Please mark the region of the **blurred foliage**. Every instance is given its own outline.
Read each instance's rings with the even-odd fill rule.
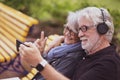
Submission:
[[[0,0],[0,2],[1,2],[10,6],[18,10],[19,10],[24,13],[37,19],[41,21],[49,21],[56,24],[57,22],[57,24],[61,24],[63,25],[65,23],[66,17],[67,16],[69,11],[75,11],[88,6],[91,6],[104,7],[108,9],[113,17],[114,22],[115,26],[115,40],[116,44],[120,46],[120,10],[117,8],[120,7],[120,0],[33,0],[35,1],[31,0]]]
[[[65,21],[65,19],[69,11],[74,11],[82,8],[83,7],[89,6],[89,3],[88,5],[87,0],[85,0],[81,2],[78,1],[80,0],[70,0],[72,1],[66,0],[34,0],[36,1],[30,0],[0,0],[0,2],[4,2],[3,3],[8,5],[16,9],[21,11],[22,12],[26,13],[26,14],[38,19],[44,21],[51,20],[49,21],[53,20],[51,21],[57,21],[61,23],[64,23]]]
[[[119,42],[118,42],[120,45],[120,12],[115,10],[111,11],[111,16],[112,14],[113,18],[115,29],[115,35],[114,36],[118,38]]]

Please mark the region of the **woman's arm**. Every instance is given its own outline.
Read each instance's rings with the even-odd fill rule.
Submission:
[[[52,41],[51,40],[51,44],[50,42],[46,47],[45,49],[45,47],[47,39],[48,38],[44,36],[44,31],[42,31],[40,37],[40,39],[37,39],[34,43],[38,48],[39,49],[41,53],[48,53],[50,49],[54,48],[55,47],[60,45],[64,40],[64,36],[59,36],[55,39]]]
[[[50,43],[48,45],[44,51],[44,53],[48,53],[51,49],[55,47],[60,46],[60,45],[64,40],[64,36],[60,36],[55,39]]]

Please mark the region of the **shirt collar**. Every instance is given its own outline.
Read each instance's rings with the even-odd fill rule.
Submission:
[[[87,52],[85,57],[87,58],[91,58],[92,57],[105,55],[112,54],[115,52],[116,48],[112,43],[111,45],[101,50],[100,50],[93,54],[89,55],[87,55]]]

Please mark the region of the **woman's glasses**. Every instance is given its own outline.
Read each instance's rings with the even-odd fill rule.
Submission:
[[[65,32],[69,32],[70,36],[72,36],[70,35],[74,36],[78,34],[74,32],[67,26],[65,26],[64,29]]]

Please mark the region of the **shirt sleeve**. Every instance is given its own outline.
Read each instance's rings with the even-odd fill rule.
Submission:
[[[72,77],[75,70],[75,68],[78,62],[79,57],[80,59],[79,53],[70,53],[67,55],[63,56],[60,58],[56,60],[55,61],[54,63],[53,61],[51,65],[58,71],[64,75],[70,78]]]

